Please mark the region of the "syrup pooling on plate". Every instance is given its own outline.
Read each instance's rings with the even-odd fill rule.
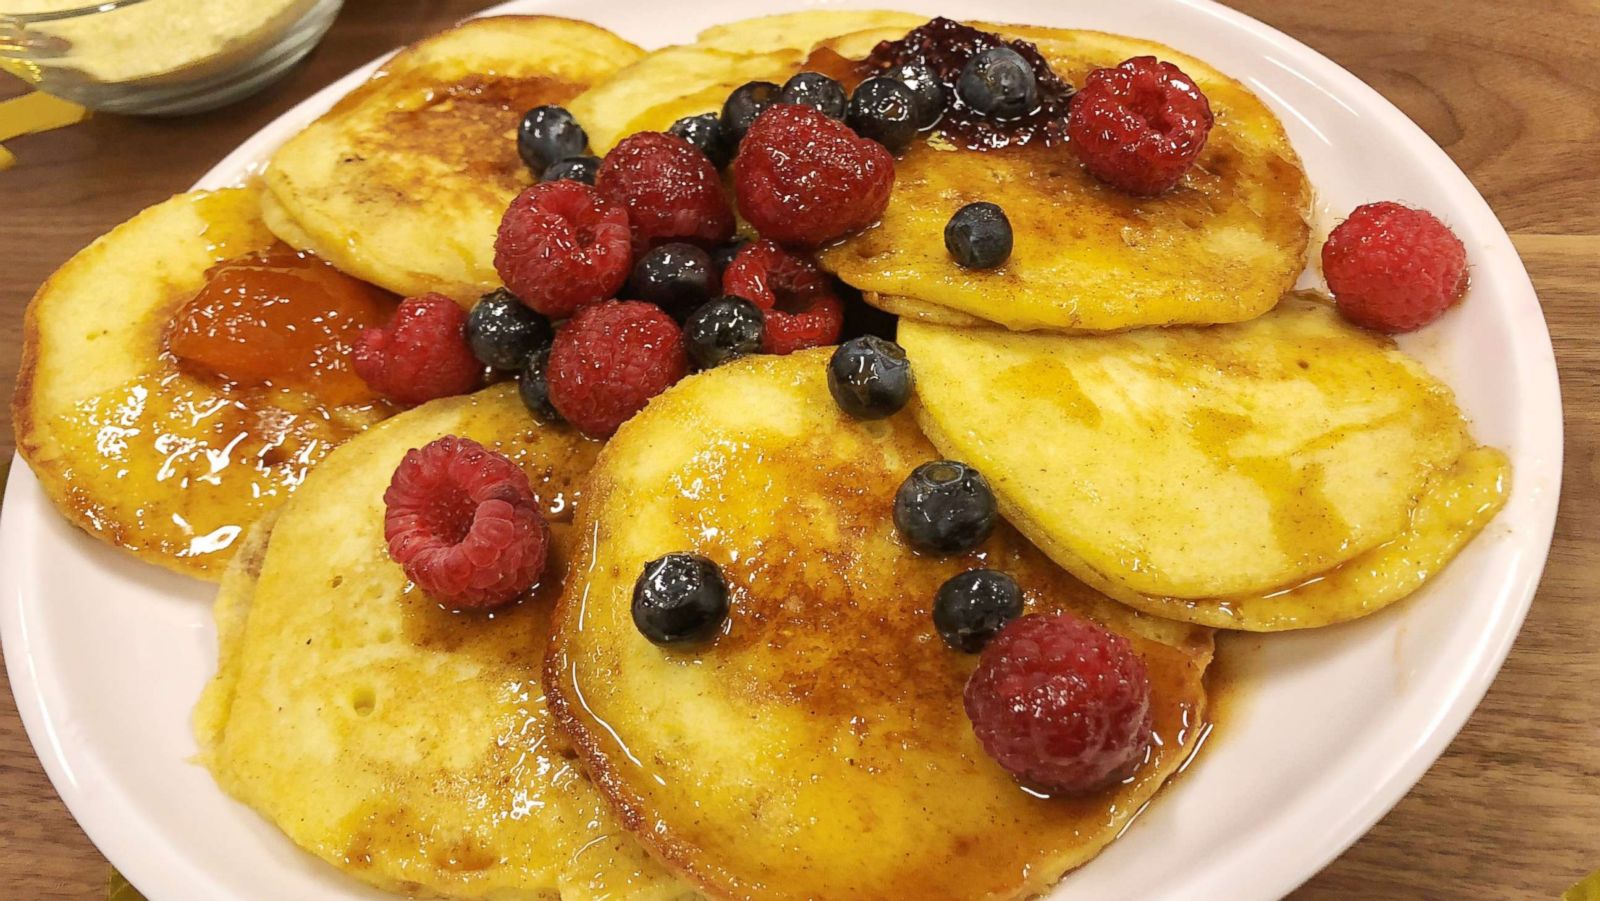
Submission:
[[[906,411],[870,424],[845,418],[827,391],[825,348],[783,357],[750,357],[692,377],[657,398],[613,437],[593,475],[579,524],[587,543],[575,561],[573,585],[562,599],[547,677],[553,705],[598,780],[654,850],[686,868],[713,893],[778,897],[1011,897],[1042,889],[1108,842],[1189,751],[1205,714],[1201,674],[1210,655],[1210,632],[1134,614],[1076,582],[1005,525],[970,554],[941,558],[915,553],[901,539],[891,519],[895,490],[911,469],[937,456]],[[1149,757],[1127,782],[1084,797],[1031,796],[983,753],[963,715],[962,687],[977,658],[948,649],[934,629],[930,607],[942,581],[977,565],[1001,569],[1018,579],[1029,611],[1069,609],[1127,636],[1150,670],[1156,736]],[[718,564],[731,589],[726,630],[702,646],[665,650],[646,640],[631,621],[629,600],[642,564],[667,552],[701,554]]]

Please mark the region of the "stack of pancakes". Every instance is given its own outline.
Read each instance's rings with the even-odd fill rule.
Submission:
[[[1095,182],[1060,145],[972,152],[928,136],[898,160],[894,194],[881,222],[818,253],[824,267],[899,320],[917,399],[889,420],[865,424],[842,415],[827,393],[827,349],[747,359],[690,377],[657,398],[603,446],[531,418],[509,384],[384,417],[316,420],[295,468],[263,471],[269,486],[128,478],[168,459],[146,422],[203,452],[217,435],[166,410],[210,401],[164,368],[159,325],[213,262],[281,240],[398,294],[440,291],[466,304],[495,286],[492,240],[505,204],[531,180],[515,153],[515,124],[533,105],[568,105],[602,154],[624,136],[715,109],[745,81],[781,81],[819,58],[854,60],[927,20],[902,13],[819,10],[719,26],[689,44],[647,53],[593,25],[539,16],[478,19],[409,48],[276,153],[258,188],[180,197],[141,215],[78,256],[34,301],[18,419],[19,443],[55,500],[90,531],[182,568],[182,542],[165,531],[166,513],[250,531],[191,569],[214,574],[231,557],[217,605],[221,662],[195,714],[205,762],[221,785],[309,850],[358,878],[395,892],[460,897],[1022,898],[1042,891],[1106,846],[1191,754],[1204,727],[1213,628],[1271,630],[1324,625],[1369,613],[1416,590],[1480,530],[1505,499],[1505,457],[1473,443],[1451,393],[1386,340],[1347,325],[1321,300],[1287,294],[1305,266],[1310,188],[1278,120],[1249,90],[1202,62],[1152,43],[1099,33],[1005,25],[982,27],[1032,42],[1066,80],[1143,53],[1178,63],[1207,94],[1218,121],[1194,169],[1167,195],[1137,199]],[[981,751],[962,713],[960,690],[976,659],[944,648],[930,624],[937,585],[977,565],[1012,573],[1030,611],[1070,610],[1128,638],[1150,668],[1156,742],[1131,778],[1091,796],[1043,798],[1024,792]],[[402,454],[447,434],[470,437],[522,464],[552,524],[552,563],[541,586],[494,614],[445,612],[385,556],[382,494]],[[985,472],[1009,521],[973,553],[940,559],[912,553],[891,524],[892,492],[913,467],[945,456]],[[686,550],[717,561],[731,585],[731,616],[715,642],[692,651],[663,651],[635,631],[629,613],[633,583],[645,560]],[[979,199],[1003,206],[1016,230],[1012,258],[994,271],[965,271],[947,257],[941,233],[954,210]],[[93,300],[114,272],[141,326],[122,330]]]

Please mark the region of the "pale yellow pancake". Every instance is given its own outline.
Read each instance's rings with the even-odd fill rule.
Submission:
[[[565,104],[583,90],[643,55],[640,49],[593,24],[545,16],[501,16],[471,20],[400,51],[372,78],[278,150],[263,177],[269,191],[268,222],[285,241],[327,257],[344,270],[402,295],[438,291],[465,303],[500,284],[493,266],[493,243],[499,221],[511,199],[534,180],[516,150],[516,128],[527,109],[544,104]]]
[[[164,567],[203,578],[219,579],[238,537],[259,517],[282,502],[331,448],[389,413],[388,406],[368,402],[327,408],[309,394],[285,388],[250,389],[228,386],[181,368],[165,346],[171,317],[205,284],[206,271],[219,262],[270,248],[275,239],[261,221],[255,189],[230,189],[180,195],[137,214],[74,256],[39,289],[25,316],[21,370],[12,406],[18,449],[62,515],[94,536]]]
[[[1149,329],[1108,336],[1025,335],[994,329],[957,329],[902,319],[898,333],[917,378],[918,420],[941,451],[986,473],[1009,519],[1063,566],[1111,596],[1152,612],[1211,625],[1259,629],[1317,625],[1363,615],[1415,590],[1479,530],[1504,499],[1505,461],[1498,453],[1467,453],[1474,446],[1451,392],[1385,338],[1349,325],[1325,302],[1296,295],[1252,322],[1208,328]]]
[[[822,265],[858,289],[886,299],[885,309],[937,306],[1018,330],[1109,331],[1141,326],[1241,321],[1266,312],[1297,280],[1307,253],[1310,187],[1277,117],[1241,84],[1202,61],[1155,43],[1097,32],[981,24],[982,28],[1034,42],[1059,76],[1078,86],[1091,69],[1147,53],[1178,65],[1206,92],[1217,119],[1204,151],[1180,186],[1156,198],[1138,198],[1103,184],[1085,172],[1067,145],[1022,147],[980,152],[959,148],[940,137],[914,142],[897,163],[895,190],[880,223],[821,252]],[[951,259],[943,243],[943,228],[957,209],[976,200],[997,203],[1005,210],[1015,233],[1010,260],[994,270],[964,270]]]
[[[713,896],[747,898],[1021,898],[1040,892],[1109,843],[1193,749],[1205,715],[1203,672],[1211,657],[1211,632],[1134,613],[1085,588],[1003,524],[976,552],[944,559],[918,555],[902,542],[891,521],[893,492],[913,467],[938,455],[906,411],[886,421],[862,424],[839,413],[826,388],[827,348],[781,357],[753,357],[689,378],[658,397],[611,439],[591,476],[576,528],[583,538],[558,614],[545,678],[553,709],[626,825],[661,858]],[[1027,794],[979,748],[963,712],[961,689],[977,658],[945,647],[932,626],[930,610],[936,587],[953,574],[984,564],[1017,577],[1031,611],[1069,609],[1127,636],[1150,668],[1158,743],[1130,781],[1089,796],[1046,799]],[[708,646],[665,650],[644,639],[630,619],[630,595],[644,563],[664,553],[699,552],[720,564],[732,590],[730,620]]]
[[[731,92],[745,83],[760,80],[780,84],[801,68],[811,49],[821,41],[850,33],[849,49],[865,55],[879,40],[897,38],[928,19],[924,16],[889,11],[817,9],[749,19],[716,26],[703,32],[695,43],[659,48],[575,98],[568,107],[588,132],[595,152],[604,153],[626,136],[642,131],[664,131],[680,118],[720,110]]]
[[[569,430],[541,426],[530,417],[509,382],[475,395],[436,401],[396,417],[332,453],[307,480],[296,500],[252,540],[227,576],[217,603],[220,669],[195,710],[202,760],[225,790],[256,809],[302,847],[364,881],[397,893],[462,898],[680,898],[692,893],[655,865],[613,819],[554,728],[537,683],[548,623],[564,565],[578,541],[569,519],[582,503],[581,481],[599,447]],[[543,583],[512,606],[493,613],[447,612],[412,586],[385,553],[382,494],[404,452],[447,434],[469,437],[515,458],[527,472],[552,526],[552,564]]]

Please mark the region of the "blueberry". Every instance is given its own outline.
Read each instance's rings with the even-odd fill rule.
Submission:
[[[851,98],[846,121],[859,135],[881,143],[892,153],[899,153],[907,147],[917,133],[916,100],[910,88],[898,81],[885,77],[875,77],[862,81]]]
[[[486,365],[501,371],[514,371],[523,368],[530,354],[540,345],[550,341],[553,334],[549,321],[542,315],[526,306],[507,290],[502,288],[483,296],[468,314],[464,329],[464,334],[475,357]]]
[[[540,420],[549,423],[558,423],[563,419],[550,401],[546,370],[552,344],[546,343],[534,351],[528,358],[525,366],[518,376],[519,395],[527,408]]]
[[[1036,79],[1031,66],[1019,53],[1008,47],[995,47],[973,56],[963,68],[957,82],[957,92],[963,101],[978,113],[1000,119],[1015,119],[1030,112],[1038,106]]]
[[[541,173],[555,163],[570,157],[582,155],[588,144],[587,134],[566,109],[555,105],[546,105],[529,110],[522,120],[517,134],[517,144],[520,157],[532,172]]]
[[[840,83],[826,75],[816,72],[802,72],[793,76],[782,86],[777,102],[809,106],[829,117],[838,120],[844,120],[847,104],[847,95]]]
[[[897,343],[873,336],[866,336],[846,341],[837,348],[830,359],[828,374],[829,389],[838,406],[849,416],[864,420],[882,419],[899,411],[909,401],[912,385],[912,373],[905,352]]]
[[[675,242],[657,246],[639,257],[634,266],[629,284],[632,297],[654,304],[671,313],[677,313],[679,318],[712,295],[717,280],[710,255],[703,249],[691,244]]]
[[[900,532],[914,548],[941,554],[961,553],[975,548],[991,534],[998,518],[996,501],[986,480],[975,470],[960,462],[942,460],[924,464],[916,468],[896,492],[892,517]]]
[[[946,248],[957,263],[966,268],[986,269],[998,266],[1007,260],[1013,248],[1013,230],[1001,206],[987,202],[974,202],[961,207],[947,223],[944,234]]]
[[[883,75],[907,86],[915,99],[916,123],[919,129],[931,128],[942,116],[947,102],[944,87],[933,71],[923,64],[907,63],[886,70]]]
[[[758,352],[762,343],[765,317],[763,311],[748,299],[732,296],[723,296],[703,305],[690,314],[684,325],[684,340],[688,355],[700,368],[711,368],[739,357]]]
[[[975,653],[1009,621],[1021,615],[1023,610],[1022,592],[1015,580],[1007,574],[991,569],[975,569],[956,575],[942,584],[935,595],[933,618],[936,629],[949,646],[960,651]]]
[[[678,120],[669,128],[670,132],[683,138],[703,152],[718,169],[724,168],[732,159],[732,147],[723,131],[717,113],[712,112],[700,115],[685,117]]]
[[[646,638],[657,645],[674,645],[702,641],[714,635],[726,619],[729,609],[728,587],[718,566],[704,557],[687,553],[674,553],[661,557],[646,564],[634,587],[631,610],[634,624]]]
[[[540,182],[571,180],[594,185],[601,160],[594,156],[574,156],[559,161],[546,168],[539,177]]]
[[[736,147],[760,113],[775,102],[781,90],[777,84],[764,81],[752,81],[736,89],[727,99],[721,112],[721,125],[725,139],[730,147]]]
[[[718,247],[712,252],[712,262],[719,275],[726,270],[740,251],[751,242],[745,240],[736,240]]]

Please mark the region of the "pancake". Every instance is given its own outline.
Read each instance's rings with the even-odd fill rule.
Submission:
[[[906,412],[877,423],[858,423],[840,414],[826,389],[827,348],[783,357],[751,357],[686,379],[659,397],[615,434],[592,473],[576,529],[584,537],[558,610],[544,679],[554,713],[625,823],[658,856],[713,896],[748,898],[1017,898],[1040,892],[1109,843],[1193,749],[1206,712],[1202,675],[1211,657],[1211,631],[1136,614],[1071,579],[1005,524],[974,553],[942,559],[914,554],[897,536],[890,514],[894,491],[911,469],[937,455]],[[961,690],[977,658],[947,649],[932,628],[930,609],[936,587],[953,574],[982,564],[1008,571],[1022,584],[1030,611],[1070,609],[1127,636],[1150,668],[1157,743],[1130,781],[1092,795],[1047,799],[1027,794],[980,749],[962,710]],[[630,619],[630,593],[645,561],[678,550],[704,554],[721,565],[731,587],[731,618],[711,645],[665,651],[641,637]]]
[[[760,53],[782,50],[807,51],[820,42],[838,36],[872,30],[885,30],[899,36],[927,21],[927,16],[913,13],[885,10],[844,10],[816,8],[801,11],[750,18],[713,26],[700,33],[694,43],[706,48],[743,53]]]
[[[302,847],[366,882],[394,892],[466,898],[679,898],[691,893],[654,864],[609,815],[600,797],[579,771],[543,704],[537,676],[559,578],[549,578],[522,600],[493,614],[446,612],[412,586],[384,551],[382,494],[403,453],[446,434],[470,437],[520,461],[552,523],[552,573],[558,573],[577,542],[570,522],[581,481],[599,447],[569,430],[539,426],[527,413],[509,382],[472,396],[439,400],[396,417],[328,456],[270,528],[270,540],[254,538],[229,572],[218,600],[219,671],[197,706],[195,724],[204,762],[225,790],[260,812]]]
[[[12,403],[18,449],[57,508],[71,521],[99,539],[180,573],[211,579],[220,578],[236,539],[260,516],[282,502],[329,449],[391,412],[385,404],[369,400],[333,403],[285,384],[247,388],[206,376],[180,364],[166,347],[172,317],[206,284],[208,270],[217,263],[271,249],[276,241],[261,221],[256,190],[232,189],[184,194],[147,209],[74,256],[40,288],[25,314],[21,371]]]
[[[945,308],[1016,330],[1111,331],[1141,326],[1242,321],[1265,312],[1292,287],[1304,265],[1308,241],[1309,185],[1277,117],[1242,85],[1203,62],[1159,44],[1096,32],[981,24],[981,28],[1032,41],[1062,79],[1080,86],[1090,69],[1148,53],[1179,65],[1206,93],[1218,120],[1195,166],[1178,187],[1156,198],[1139,198],[1102,184],[1086,173],[1065,144],[1046,147],[1041,141],[979,153],[937,137],[915,142],[897,161],[895,189],[880,223],[819,253],[822,265],[893,312],[896,298]],[[992,201],[1004,208],[1014,230],[1014,249],[1007,263],[990,271],[964,270],[948,256],[942,230],[957,208],[975,201]]]
[[[602,154],[629,135],[642,131],[664,131],[680,118],[720,110],[730,93],[749,81],[762,80],[780,83],[799,70],[810,49],[821,40],[848,33],[858,35],[850,46],[865,54],[881,39],[898,37],[927,18],[907,13],[859,10],[811,10],[749,19],[712,27],[701,34],[695,43],[657,49],[575,98],[568,108],[588,132],[594,152]]]
[[[1145,595],[1127,589],[1082,566],[1071,567],[1089,584],[1130,606],[1153,615],[1219,628],[1266,632],[1326,626],[1366,616],[1414,593],[1434,577],[1500,512],[1510,492],[1510,462],[1500,450],[1474,446],[1448,468],[1434,474],[1416,505],[1408,512],[1407,525],[1392,539],[1291,587],[1264,593],[1197,599]]]
[[[1324,624],[1363,615],[1416,589],[1480,529],[1504,500],[1506,463],[1498,452],[1476,451],[1450,391],[1385,338],[1347,324],[1326,302],[1292,295],[1272,312],[1252,322],[1208,328],[1152,329],[1105,336],[1026,335],[994,329],[955,329],[902,319],[898,334],[916,373],[919,422],[941,451],[986,473],[1008,518],[1058,563],[1110,596],[1160,615],[1233,628],[1274,629]],[[1026,422],[1026,430],[990,426]]]
[[[500,285],[493,266],[493,243],[499,221],[511,199],[533,180],[516,152],[515,133],[524,112],[537,105],[566,103],[584,89],[643,55],[637,47],[592,24],[545,16],[502,16],[471,20],[400,51],[370,80],[277,150],[263,178],[270,192],[269,223],[283,240],[328,258],[343,270],[405,296],[437,291],[465,303]]]

